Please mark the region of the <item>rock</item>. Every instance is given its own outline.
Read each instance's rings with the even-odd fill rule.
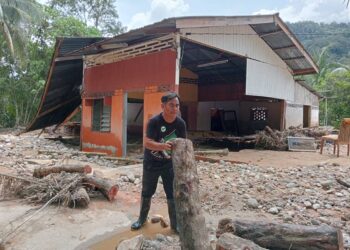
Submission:
[[[312,207],[315,211],[316,210],[320,208],[320,204],[316,204],[318,203],[314,204],[313,203]]]
[[[321,185],[324,190],[329,190],[331,187],[333,183],[333,181],[329,180],[325,180],[327,181],[323,181],[322,180]]]
[[[259,204],[257,200],[253,198],[249,198],[247,201],[248,208],[249,207],[255,209],[257,209],[259,206]]]
[[[279,213],[279,209],[276,207],[271,207],[268,211],[269,213],[274,214],[278,214]]]
[[[247,249],[252,250],[262,250],[266,248],[263,248],[251,241],[246,239],[244,239],[230,233],[225,233],[220,236],[220,237],[217,242],[216,247],[217,250],[243,250]]]
[[[129,182],[134,183],[135,179],[135,177],[133,173],[131,172],[130,171],[127,175],[127,177],[129,181]]]
[[[304,206],[307,208],[311,208],[312,207],[312,203],[309,201],[304,201]]]
[[[337,192],[334,194],[338,197],[343,197],[345,195],[343,193]]]
[[[152,215],[151,219],[151,223],[158,223],[162,220],[160,219],[163,218],[163,216],[158,214],[154,214],[156,215]]]
[[[139,184],[141,181],[139,178],[136,178],[134,182],[135,185]]]
[[[294,188],[299,186],[297,183],[291,182],[287,184],[286,187],[289,188]]]
[[[145,238],[144,237],[143,235],[139,235],[135,237],[128,240],[125,240],[120,243],[117,248],[117,250],[137,250],[141,249],[141,247]]]

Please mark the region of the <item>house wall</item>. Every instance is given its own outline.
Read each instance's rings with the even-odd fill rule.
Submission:
[[[143,129],[145,130],[149,118],[161,111],[160,97],[168,90],[176,90],[175,84],[176,74],[176,52],[171,49],[161,51],[149,54],[108,64],[84,68],[83,98],[83,113],[81,138],[83,151],[100,152],[118,156],[125,154],[126,144],[126,126],[128,117],[127,112],[127,107],[126,92],[131,91],[141,92],[144,91],[143,97],[144,101]],[[111,111],[111,131],[107,133],[92,131],[92,102],[88,100],[95,98],[102,98],[106,96],[112,96]],[[130,107],[131,115],[135,114],[136,107]],[[132,94],[132,97],[140,99],[139,94]],[[137,126],[141,123],[137,121]]]
[[[89,96],[101,93],[107,93],[112,92],[116,89],[123,89],[123,91],[144,89],[146,87],[160,85],[174,87],[175,81],[176,51],[170,49],[161,51],[113,63],[91,67],[84,70],[84,94]]]
[[[83,98],[82,103],[82,113],[81,136],[81,145],[82,151],[89,152],[97,152],[106,153],[110,155],[119,156],[123,156],[124,130],[123,131],[124,122],[125,118],[126,120],[125,112],[123,112],[125,103],[123,90],[115,91],[115,92],[111,99],[111,132],[104,132],[92,131],[92,115],[93,99]]]
[[[293,101],[287,102],[286,111],[286,128],[293,126],[303,126],[303,109],[304,105],[310,106],[311,109],[310,114],[310,119],[309,126],[319,126],[319,100],[317,96],[301,85],[295,81],[295,90],[294,97]]]
[[[210,45],[233,53],[248,58],[247,63],[246,84],[245,95],[261,96],[289,100],[293,100],[294,96],[294,80],[287,66],[284,62],[256,33],[249,25],[239,25],[235,26],[198,28],[191,28],[181,29],[182,32],[190,34],[185,36],[198,42]]]
[[[251,101],[241,101],[239,105],[239,124],[240,132],[243,134],[255,133],[256,130],[261,130],[267,125],[274,129],[280,129],[281,113],[281,108],[282,102],[267,102],[261,101],[257,102]],[[263,107],[267,108],[268,112],[267,120],[265,122],[257,121],[255,122],[250,120],[250,110],[254,107]]]

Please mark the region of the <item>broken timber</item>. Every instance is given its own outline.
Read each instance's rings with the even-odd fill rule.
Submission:
[[[233,234],[242,238],[250,240],[262,247],[270,249],[277,249],[284,250],[282,249],[309,250],[344,250],[343,241],[343,237],[340,230],[326,225],[318,226],[309,226],[286,224],[280,224],[268,222],[256,221],[250,221],[226,218],[219,221],[218,227],[216,235],[218,237],[227,232],[233,233]]]
[[[37,178],[41,178],[53,173],[59,173],[63,172],[72,173],[86,173],[84,174],[90,173],[92,172],[92,168],[88,165],[83,166],[79,165],[66,165],[62,166],[44,167],[42,167],[34,169],[34,171],[33,176]]]
[[[194,154],[197,155],[211,155],[215,154],[213,155],[227,156],[229,152],[228,148],[224,148],[226,149],[212,150],[202,150],[194,151]]]
[[[119,189],[119,187],[117,184],[113,184],[107,179],[101,178],[94,176],[85,176],[83,180],[83,184],[88,185],[92,187],[94,187],[99,191],[110,201],[112,201],[116,199],[116,196]]]
[[[199,180],[193,150],[192,141],[185,139],[175,139],[173,142],[172,157],[175,178],[174,179],[174,195],[176,211],[176,216],[179,229],[179,233],[182,249],[187,250],[207,250],[211,249],[210,246],[204,217],[201,210],[201,206],[199,196]]]

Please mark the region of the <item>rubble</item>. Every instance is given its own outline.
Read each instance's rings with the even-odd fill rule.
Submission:
[[[259,149],[273,150],[284,151],[288,150],[288,144],[287,137],[312,137],[316,139],[316,141],[320,141],[322,136],[330,133],[333,129],[330,127],[314,127],[310,128],[294,127],[289,127],[288,129],[281,131],[276,130],[272,130],[270,127],[266,126],[264,130],[257,132],[256,138],[255,147]]]
[[[350,183],[350,164],[339,164],[335,162],[320,162],[311,166],[303,166],[283,167],[283,162],[281,158],[281,167],[260,167],[253,164],[236,163],[222,160],[212,163],[201,161],[197,161],[201,205],[207,219],[207,223],[216,222],[218,218],[229,215],[243,217],[259,218],[279,222],[306,225],[329,225],[342,229],[347,246],[349,247],[348,236],[350,232],[350,188],[340,183]],[[41,167],[58,166],[70,161],[81,162],[92,166],[96,174],[95,166],[101,166],[105,169],[117,168],[126,164],[112,158],[107,160],[105,156],[81,154],[78,147],[66,145],[59,141],[47,140],[42,136],[38,138],[35,134],[26,134],[19,136],[11,134],[0,134],[0,173],[15,174],[23,177],[31,176],[35,168]],[[120,190],[139,198],[141,187],[141,173],[142,169],[139,164],[138,167],[131,166],[113,178],[119,185]],[[157,191],[154,197],[154,204],[165,204],[166,198],[160,181]],[[271,213],[272,210],[279,213]],[[52,153],[42,153],[46,151]]]

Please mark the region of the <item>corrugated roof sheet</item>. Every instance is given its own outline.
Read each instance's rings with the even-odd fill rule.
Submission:
[[[80,87],[82,83],[83,66],[82,53],[76,54],[76,58],[66,57],[67,54],[78,49],[99,41],[103,40],[103,38],[58,38],[56,41],[55,49],[46,83],[45,88],[37,114],[31,124],[27,127],[26,131],[30,131],[42,128],[63,122],[66,117],[76,109],[81,103]]]

